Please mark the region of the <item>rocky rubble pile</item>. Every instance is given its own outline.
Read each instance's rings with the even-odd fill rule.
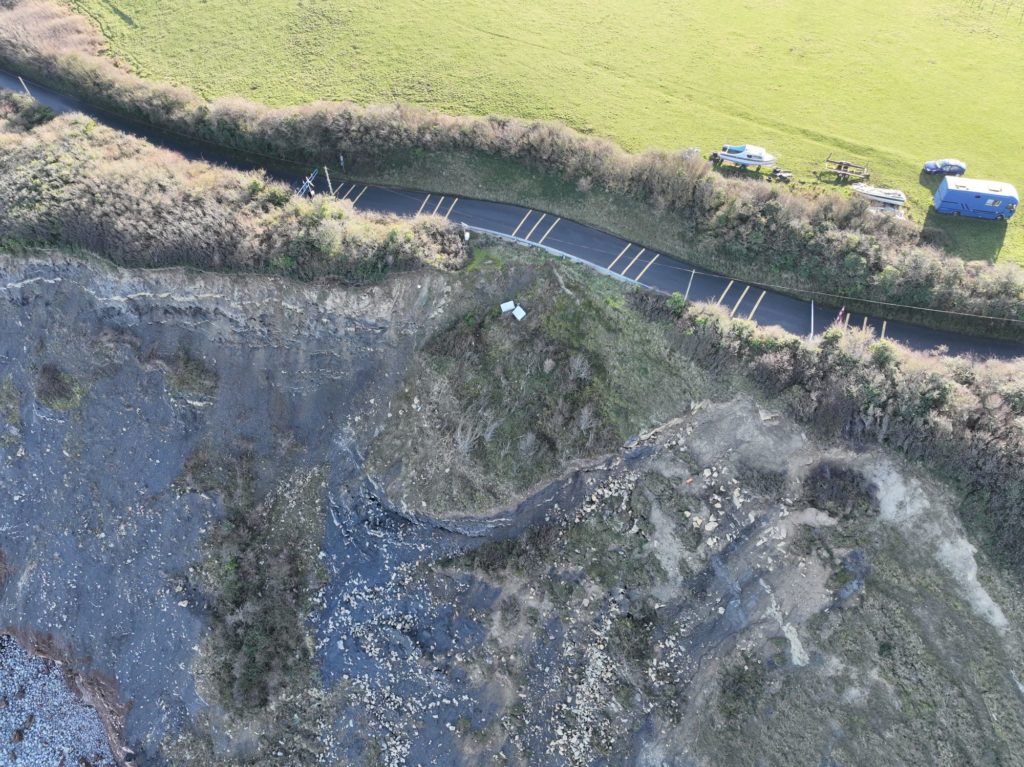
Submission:
[[[69,689],[61,667],[52,661],[34,657],[20,647],[13,637],[0,635],[0,739],[4,764],[43,767],[50,765],[64,765],[80,767],[114,767],[116,763],[111,754],[103,726],[95,710],[86,704]]]

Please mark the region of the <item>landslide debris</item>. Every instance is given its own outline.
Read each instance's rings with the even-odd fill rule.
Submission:
[[[517,261],[514,247],[493,245],[477,254],[470,276],[477,297],[449,315],[425,343],[389,410],[399,417],[388,419],[368,454],[370,471],[383,478],[389,495],[415,515],[460,516],[484,513],[501,507],[572,460],[609,451],[639,431],[677,415],[685,403],[715,390],[715,383],[693,360],[677,353],[681,332],[670,323],[653,321],[664,312],[660,298],[630,293],[594,275],[549,261],[508,272],[502,264]],[[499,304],[513,296],[529,311],[521,323],[500,311]]]
[[[462,274],[417,271],[359,290],[247,276],[130,271],[40,252],[2,261],[0,417],[0,489],[6,578],[0,578],[2,624],[52,634],[116,683],[129,710],[123,730],[140,763],[161,765],[404,764],[1012,764],[1024,734],[1020,604],[1014,576],[973,546],[956,514],[965,503],[961,491],[879,445],[822,437],[821,421],[793,419],[814,397],[837,423],[856,411],[850,399],[824,397],[779,370],[792,356],[809,381],[817,363],[788,338],[717,335],[714,314],[680,318],[658,298],[635,295],[564,263],[492,245]],[[917,380],[896,356],[861,374],[841,344],[826,352],[846,366],[847,383],[879,391],[859,436],[883,423],[916,446],[885,389],[890,384],[927,417]],[[53,408],[39,393],[45,364],[81,392],[73,409]],[[772,394],[755,396],[729,361],[756,345],[761,355],[743,358]],[[492,310],[512,293],[529,309],[521,324]],[[503,422],[472,439],[480,412]],[[530,431],[536,438],[533,453],[518,447]],[[596,422],[579,428],[588,402]]]

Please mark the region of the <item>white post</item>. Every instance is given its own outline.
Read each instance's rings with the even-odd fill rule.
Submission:
[[[809,338],[813,338],[814,334],[814,306],[815,308],[814,300],[811,300],[811,304],[810,306],[811,312],[810,331]]]
[[[323,167],[325,174],[326,180],[328,184],[329,192],[333,197],[335,195],[335,191],[334,191],[327,166]]]
[[[29,97],[33,97],[25,82],[19,74],[18,78],[25,92]]]

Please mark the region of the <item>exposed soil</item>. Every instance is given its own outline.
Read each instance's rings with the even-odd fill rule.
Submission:
[[[414,273],[360,291],[170,270],[135,274],[57,256],[0,261],[0,507],[0,625],[52,640],[84,700],[83,716],[145,765],[400,764],[476,765],[1015,764],[1024,738],[1020,605],[1012,583],[974,550],[954,514],[958,499],[948,487],[883,452],[819,444],[788,419],[686,360],[652,308],[565,265],[521,260],[510,253],[463,274]],[[530,300],[531,324],[505,325],[488,310],[510,287]],[[580,315],[596,318],[603,331],[570,331]],[[627,398],[631,379],[644,397]],[[580,418],[587,401],[602,405]]]

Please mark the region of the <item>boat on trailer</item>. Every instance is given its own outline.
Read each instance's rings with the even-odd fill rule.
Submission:
[[[897,207],[901,207],[908,201],[905,193],[898,189],[894,189],[877,187],[862,183],[856,183],[851,188],[856,194],[874,203],[882,205]]]
[[[748,144],[741,145],[723,145],[720,151],[712,153],[710,158],[713,163],[727,162],[746,167],[764,167],[773,165],[776,161],[775,157],[762,147]]]

